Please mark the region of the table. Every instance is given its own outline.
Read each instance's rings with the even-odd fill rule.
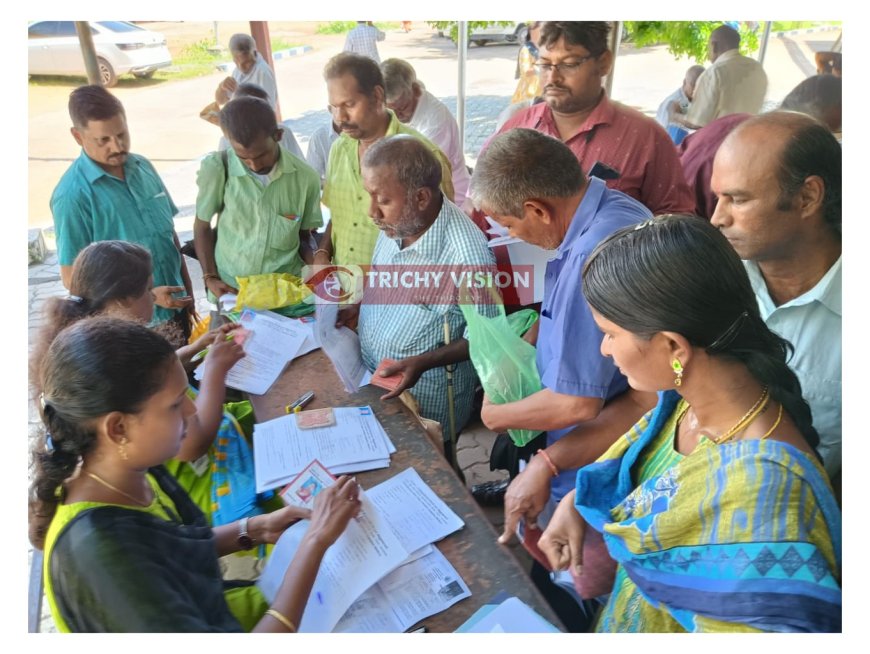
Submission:
[[[370,405],[396,447],[389,468],[359,473],[354,475],[364,488],[370,488],[409,467],[414,467],[421,477],[465,522],[465,527],[436,543],[438,548],[457,570],[473,594],[440,613],[426,619],[414,627],[425,625],[430,632],[451,633],[500,591],[518,597],[555,626],[564,631],[564,627],[508,548],[497,543],[498,534],[444,457],[434,446],[417,420],[398,398],[384,402],[379,399],[386,391],[370,385],[364,386],[355,395],[346,393],[329,360],[320,349],[293,360],[265,395],[250,397],[258,421],[262,422],[285,414],[285,406],[305,392],[313,390],[316,397],[305,409],[329,407]]]

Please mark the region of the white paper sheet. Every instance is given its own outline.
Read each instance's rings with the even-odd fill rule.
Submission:
[[[251,332],[243,346],[246,356],[237,362],[229,371],[226,378],[226,385],[233,388],[256,395],[262,395],[268,390],[281,373],[288,362],[295,357],[302,345],[312,332],[310,326],[297,320],[291,319],[269,312],[259,312],[246,310],[241,313],[239,323]],[[204,364],[196,369],[195,378],[201,381],[204,370]]]
[[[259,493],[285,484],[302,471],[314,458],[333,473],[354,472],[388,466],[390,452],[381,426],[370,407],[361,407],[339,407],[334,409],[337,424],[329,427],[298,430],[294,415],[288,415],[255,425],[253,438],[256,487]]]
[[[516,289],[520,304],[529,304],[541,302],[543,298],[546,268],[548,262],[559,253],[555,250],[548,250],[508,235],[492,238],[487,244],[491,249],[502,245],[507,247],[508,256],[512,266],[533,266],[532,289],[519,284]]]
[[[375,585],[360,596],[350,607],[335,627],[333,632],[384,633],[402,632],[421,620],[447,609],[460,600],[470,596],[471,592],[459,574],[438,549],[432,547],[428,554],[403,565],[388,574]]]
[[[365,367],[362,361],[359,338],[356,332],[346,327],[336,329],[335,325],[340,305],[330,303],[316,304],[315,330],[320,345],[331,361],[347,392],[355,393],[361,385],[367,384],[371,378],[371,374]]]
[[[384,522],[384,516],[362,495],[362,512],[359,517],[350,521],[346,530],[324,555],[299,627],[299,632],[330,632],[353,602],[387,573],[399,566],[409,555]],[[271,604],[310,521],[301,521],[286,531],[277,542],[258,582],[261,591]]]
[[[462,519],[424,482],[414,468],[409,468],[366,491],[367,498],[381,511],[390,527],[406,549],[410,552],[441,539],[464,526]]]
[[[558,632],[558,629],[538,614],[530,607],[516,597],[511,597],[503,602],[466,631],[466,633],[535,633]]]

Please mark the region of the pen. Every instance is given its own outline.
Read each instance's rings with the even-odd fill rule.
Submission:
[[[191,358],[191,362],[195,362],[200,360],[204,358],[208,352],[211,346],[207,346],[206,348],[197,353]],[[225,338],[226,342],[227,341],[233,340],[234,337],[233,333],[228,333]]]
[[[304,394],[285,407],[285,412],[289,414],[301,409],[311,401],[315,397],[315,393],[311,391],[304,393]]]

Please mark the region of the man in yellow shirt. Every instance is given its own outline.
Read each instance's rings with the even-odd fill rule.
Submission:
[[[401,123],[385,103],[385,85],[382,73],[377,63],[365,56],[349,53],[342,53],[335,56],[327,63],[324,72],[332,118],[341,130],[341,134],[331,147],[326,171],[322,201],[330,209],[331,219],[315,254],[314,264],[325,265],[331,261],[339,265],[370,265],[379,230],[368,216],[371,198],[362,185],[360,161],[370,146],[387,136],[398,134],[408,134],[421,140],[436,157],[442,168],[441,190],[451,202],[454,197],[451,168],[448,160],[440,149],[414,129]]]

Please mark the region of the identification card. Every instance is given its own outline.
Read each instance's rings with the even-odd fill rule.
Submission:
[[[298,429],[309,429],[332,426],[336,424],[334,412],[332,408],[323,408],[304,411],[295,412],[295,415]]]
[[[315,497],[324,489],[334,484],[335,477],[315,459],[295,478],[284,487],[279,493],[285,504],[311,509],[313,505]]]

